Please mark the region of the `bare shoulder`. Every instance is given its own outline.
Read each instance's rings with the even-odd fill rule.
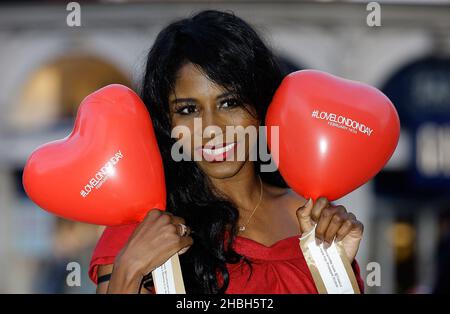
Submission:
[[[285,188],[267,184],[265,190],[267,190],[275,202],[281,206],[295,210],[299,207],[305,204],[307,200],[301,195],[296,192],[290,188]]]
[[[288,190],[286,194],[286,201],[289,205],[289,207],[295,209],[295,210],[299,208],[297,207],[303,206],[307,201],[307,199],[290,188],[286,189]]]

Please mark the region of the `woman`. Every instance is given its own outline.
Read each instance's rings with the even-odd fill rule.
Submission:
[[[236,132],[232,141],[225,142],[226,126],[258,127],[263,124],[267,108],[283,77],[275,58],[256,33],[246,22],[230,13],[208,10],[189,18],[174,22],[161,31],[149,53],[142,88],[142,97],[151,115],[164,163],[167,193],[167,212],[151,211],[141,224],[106,229],[96,248],[91,262],[90,275],[95,283],[100,276],[97,293],[149,293],[147,289],[141,288],[144,277],[174,254],[179,253],[187,293],[318,293],[299,246],[299,235],[310,230],[316,224],[316,239],[329,245],[334,240],[342,242],[362,289],[363,285],[355,258],[363,232],[363,225],[342,206],[334,206],[322,197],[314,203],[297,194],[287,187],[278,172],[260,172],[260,161],[249,158],[258,143],[253,137],[244,142],[245,134]],[[178,139],[183,145],[183,153],[191,160],[175,161],[171,153],[173,145]],[[186,127],[192,136],[170,136],[175,127]],[[220,161],[218,157],[231,154],[242,158]],[[243,155],[237,155],[239,145],[244,145]],[[196,118],[201,118],[202,127],[195,126]],[[207,126],[217,126],[219,131],[214,132]]]

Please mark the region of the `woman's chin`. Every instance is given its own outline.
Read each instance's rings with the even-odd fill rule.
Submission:
[[[244,161],[217,161],[209,162],[204,160],[199,162],[199,166],[207,176],[213,178],[218,179],[222,179],[232,177],[238,173],[245,163]]]

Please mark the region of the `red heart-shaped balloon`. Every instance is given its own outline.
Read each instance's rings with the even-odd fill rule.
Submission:
[[[400,131],[400,122],[397,112],[389,99],[378,89],[362,83],[344,79],[317,70],[304,70],[292,73],[285,77],[275,94],[268,110],[266,118],[268,144],[275,162],[288,185],[296,192],[306,197],[311,197],[315,200],[320,196],[324,196],[331,200],[335,200],[347,194],[367,182],[381,170],[393,154],[398,142]],[[279,141],[270,133],[273,126],[279,126]]]
[[[163,166],[149,113],[138,95],[123,85],[114,84],[105,87],[87,96],[79,107],[74,127],[70,135],[65,138],[42,145],[31,154],[24,169],[23,184],[27,195],[40,207],[58,216],[77,221],[109,226],[140,222],[149,210],[154,208],[165,209],[166,194]]]

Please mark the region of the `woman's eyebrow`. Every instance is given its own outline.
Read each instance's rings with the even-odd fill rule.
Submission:
[[[194,98],[177,98],[173,100],[172,99],[171,103],[175,103],[190,102],[194,102],[198,100]],[[216,97],[218,99],[224,98],[234,94],[235,93],[230,92],[226,92],[221,94]]]
[[[224,98],[235,94],[232,92],[226,92],[224,93],[223,93],[216,97],[219,99],[220,98]]]
[[[185,102],[196,101],[196,99],[194,98],[177,98],[173,100],[172,99],[171,103],[178,103]]]

